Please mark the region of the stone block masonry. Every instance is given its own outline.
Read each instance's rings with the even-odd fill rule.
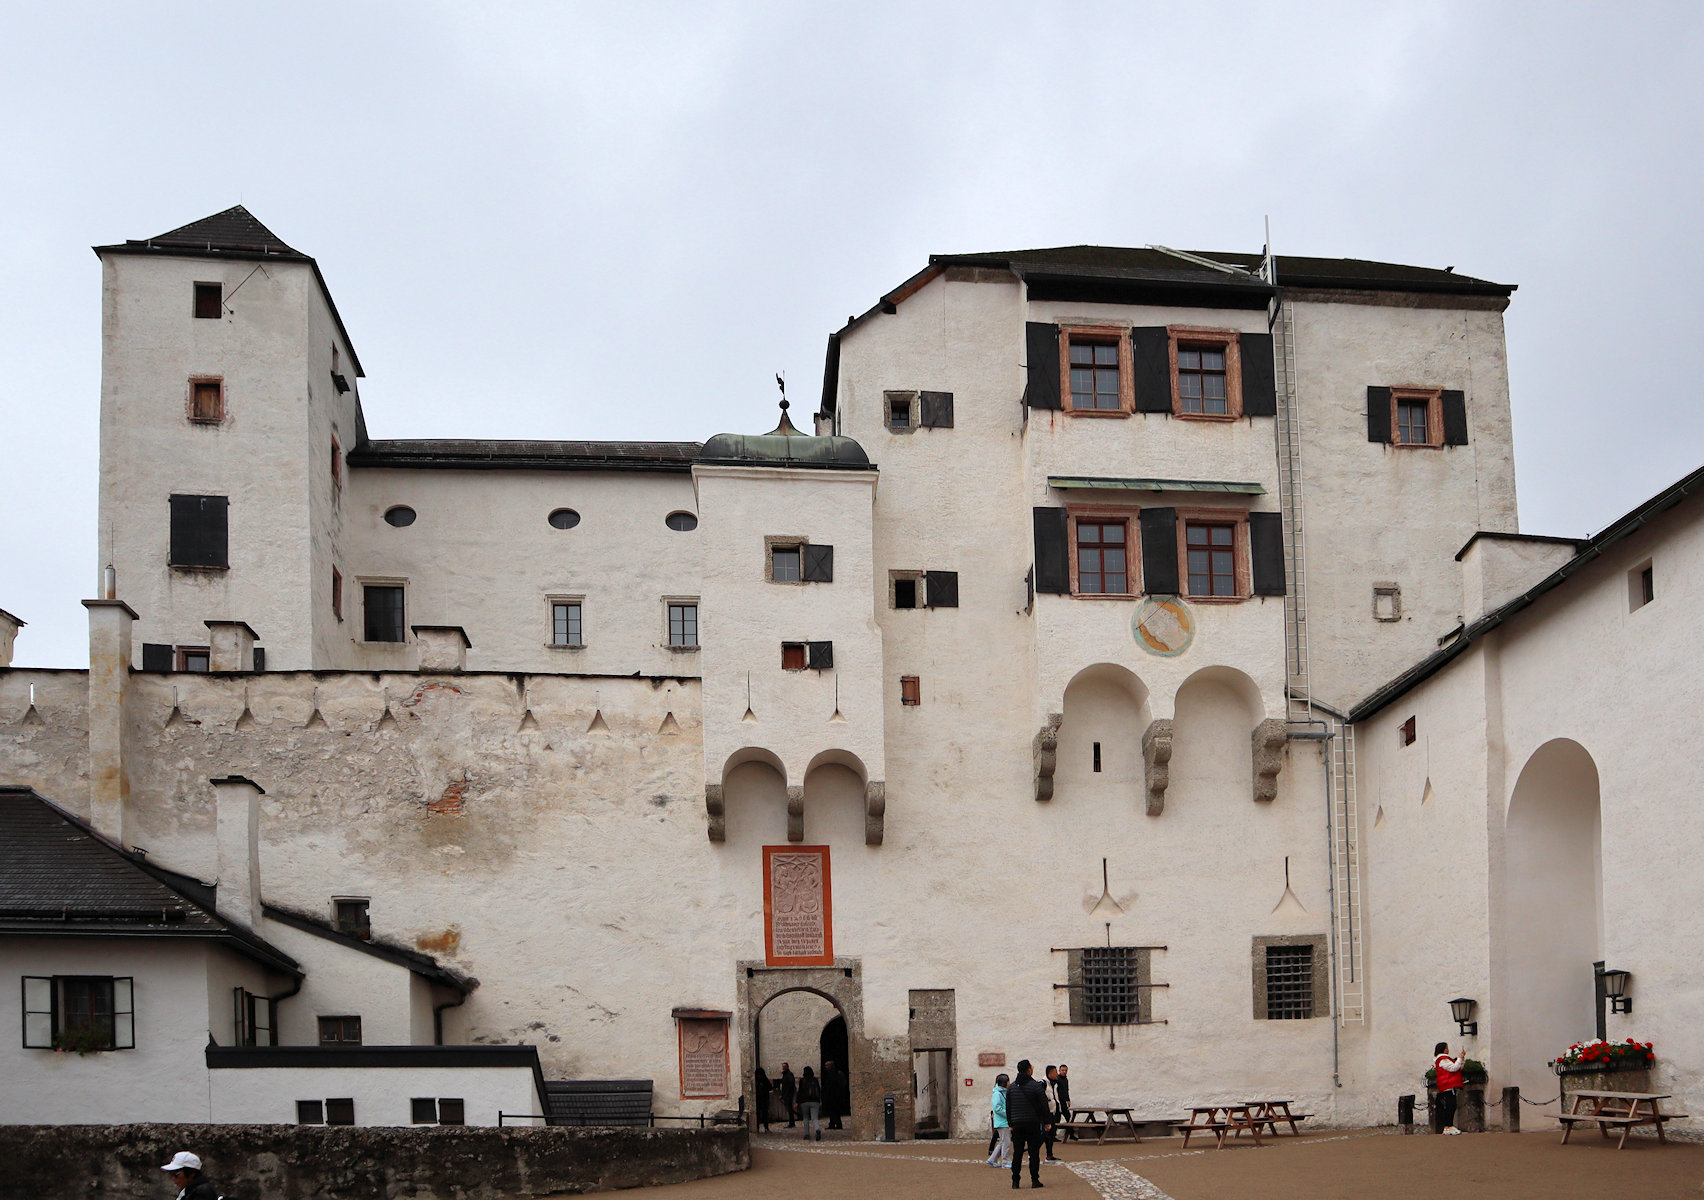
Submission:
[[[742,1126],[700,1129],[251,1126],[139,1124],[120,1126],[0,1126],[0,1158],[7,1162],[0,1197],[44,1196],[154,1199],[167,1193],[160,1168],[178,1150],[188,1149],[203,1158],[207,1173],[226,1195],[274,1200],[398,1200],[440,1196],[468,1200],[512,1200],[566,1193],[576,1194],[678,1183],[749,1169],[750,1139]]]

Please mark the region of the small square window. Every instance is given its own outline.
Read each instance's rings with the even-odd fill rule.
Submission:
[[[204,646],[181,646],[176,648],[176,670],[181,672],[206,673],[210,671],[210,655],[209,648]]]
[[[465,1103],[463,1098],[439,1098],[438,1102],[439,1124],[449,1126],[458,1126],[465,1125]]]
[[[354,1098],[334,1098],[325,1100],[326,1124],[331,1125],[342,1125],[353,1126],[355,1122]]]
[[[363,592],[364,641],[380,643],[400,643],[406,641],[404,587],[397,585],[364,585]]]
[[[1417,738],[1417,720],[1415,716],[1411,716],[1399,727],[1399,745],[1404,747],[1414,744]]]
[[[893,608],[898,609],[915,609],[919,607],[917,601],[917,586],[918,580],[914,577],[903,577],[893,579]]]
[[[296,1102],[298,1124],[307,1125],[316,1125],[325,1124],[325,1109],[323,1100],[300,1100]]]
[[[777,582],[799,582],[802,578],[801,557],[803,548],[797,544],[789,546],[772,546],[771,551],[771,580]]]
[[[1402,616],[1401,593],[1400,585],[1394,583],[1377,583],[1372,586],[1372,614],[1375,620],[1387,623],[1400,621]]]
[[[365,940],[370,940],[371,934],[369,900],[360,898],[334,900],[334,914],[335,926],[338,932]]]
[[[910,393],[890,393],[887,396],[888,411],[887,420],[889,428],[895,430],[908,430],[914,427],[913,410],[913,401]]]
[[[920,678],[916,676],[902,676],[900,682],[901,704],[907,706],[917,706],[921,704],[920,687]]]
[[[797,671],[806,669],[807,663],[807,648],[805,643],[782,643],[782,669]]]
[[[222,315],[222,285],[218,283],[196,282],[194,286],[194,318],[199,319],[220,319]]]
[[[411,1120],[413,1124],[438,1124],[438,1107],[436,1098],[430,1097],[416,1097],[411,1099]]]
[[[224,412],[222,379],[198,379],[190,382],[190,420],[197,423],[216,424],[223,420]]]
[[[553,602],[552,607],[552,645],[562,647],[579,647],[583,645],[582,628],[582,606],[580,602]]]
[[[695,648],[699,647],[698,628],[698,604],[669,603],[668,608],[669,634],[669,646],[679,648]]]
[[[319,1045],[362,1045],[361,1017],[357,1016],[318,1017]]]

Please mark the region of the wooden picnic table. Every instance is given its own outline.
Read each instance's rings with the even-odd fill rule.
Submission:
[[[1263,1117],[1257,1119],[1250,1104],[1217,1104],[1192,1107],[1189,1121],[1174,1124],[1183,1135],[1185,1149],[1193,1133],[1212,1133],[1216,1137],[1216,1149],[1223,1149],[1226,1133],[1238,1137],[1245,1130],[1251,1133],[1257,1148],[1260,1144],[1261,1128],[1268,1121]]]
[[[1566,1145],[1575,1125],[1596,1123],[1606,1141],[1610,1136],[1611,1127],[1619,1127],[1620,1133],[1617,1149],[1624,1148],[1632,1128],[1644,1125],[1654,1126],[1660,1142],[1666,1142],[1663,1126],[1669,1120],[1689,1118],[1687,1114],[1661,1111],[1661,1101],[1672,1098],[1670,1094],[1661,1094],[1579,1090],[1571,1092],[1572,1106],[1568,1112],[1558,1114],[1557,1119],[1565,1126],[1562,1141]]]
[[[1293,1113],[1292,1108],[1293,1100],[1248,1100],[1247,1106],[1251,1120],[1269,1127],[1272,1136],[1280,1136],[1279,1124],[1288,1123],[1291,1135],[1300,1136],[1297,1122],[1310,1118],[1312,1113]]]
[[[1121,1122],[1133,1142],[1141,1140],[1133,1119],[1133,1107],[1073,1104],[1070,1109],[1070,1120],[1060,1123],[1060,1128],[1076,1131],[1080,1133],[1098,1130],[1097,1144],[1105,1142],[1112,1133],[1115,1126]],[[1104,1114],[1104,1120],[1098,1118],[1096,1114]]]

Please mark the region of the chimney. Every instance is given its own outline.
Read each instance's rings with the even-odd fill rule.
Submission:
[[[138,614],[120,599],[83,600],[88,611],[90,626],[88,737],[91,824],[98,831],[127,848],[133,845],[133,830],[129,802],[129,784],[124,745],[132,653],[132,628]]]
[[[209,670],[213,672],[247,672],[253,670],[254,647],[258,634],[243,621],[222,621],[206,620],[205,624],[209,631]]]
[[[233,775],[209,780],[216,790],[217,898],[219,914],[253,930],[258,921],[261,907],[258,850],[260,797],[265,794],[261,787],[245,776]]]
[[[10,668],[12,662],[15,639],[19,630],[27,623],[4,609],[0,609],[0,669]]]
[[[419,648],[419,670],[434,672],[460,672],[466,670],[466,653],[472,646],[463,628],[458,626],[416,625],[411,627]]]

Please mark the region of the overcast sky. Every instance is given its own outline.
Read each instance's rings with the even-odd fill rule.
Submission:
[[[90,245],[151,236],[241,202],[282,239],[319,260],[367,372],[361,393],[373,436],[702,439],[717,432],[768,429],[780,370],[805,414],[816,408],[826,335],[925,264],[928,254],[1086,243],[1259,251],[1267,214],[1279,252],[1412,262],[1519,285],[1507,318],[1522,529],[1587,534],[1704,461],[1704,186],[1704,5],[1688,4],[833,4],[297,3],[9,5],[0,47],[0,390],[5,519],[0,522],[0,606],[30,622],[17,644],[19,666],[86,665],[85,597],[95,594],[100,275]]]

